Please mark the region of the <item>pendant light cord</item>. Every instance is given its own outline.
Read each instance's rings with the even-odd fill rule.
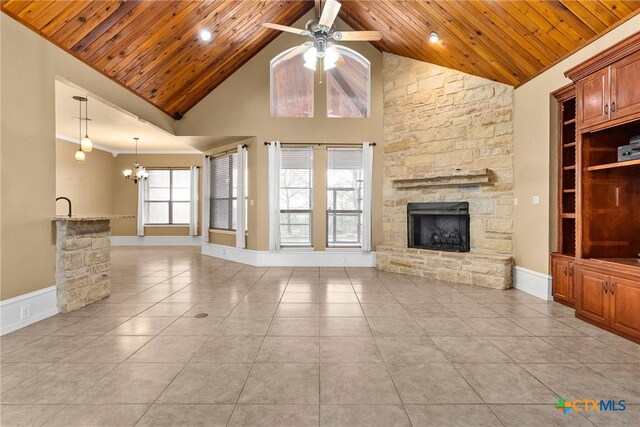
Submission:
[[[79,144],[81,148],[81,144],[82,137],[81,132],[82,134],[82,117],[81,110],[82,102],[83,101],[79,100]],[[80,151],[82,149],[80,148],[79,148]]]
[[[88,137],[88,95],[85,99],[85,137],[89,138]]]

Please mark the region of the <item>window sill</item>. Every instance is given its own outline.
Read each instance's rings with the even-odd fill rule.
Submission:
[[[353,246],[355,247],[327,247],[325,250],[328,252],[363,252],[362,247],[357,247]]]
[[[236,231],[234,230],[226,230],[209,228],[209,232],[215,233],[217,234],[221,234],[236,235]],[[245,232],[245,236],[248,236],[248,232]]]
[[[278,251],[281,252],[307,252],[311,253],[316,251],[313,247],[303,246],[297,247],[291,246],[287,246],[289,247],[280,247]]]
[[[237,234],[235,230],[230,230],[212,229],[210,227],[209,232],[211,232],[217,234],[233,235]]]
[[[147,228],[189,228],[189,224],[145,224],[144,227]]]

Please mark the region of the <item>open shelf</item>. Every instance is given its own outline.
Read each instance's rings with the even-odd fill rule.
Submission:
[[[562,123],[565,125],[567,125],[572,124],[576,122],[576,120],[574,117],[573,119],[567,120]]]
[[[576,141],[564,144],[563,145],[564,148],[569,148],[574,147],[576,146],[576,142],[574,142]]]
[[[576,191],[576,189],[565,189],[564,188],[563,193],[575,193]]]
[[[576,218],[576,214],[574,213],[562,213],[561,216],[564,219],[574,219]]]
[[[563,167],[563,170],[575,170],[576,168],[576,166],[574,165],[570,165],[572,166],[567,166]]]
[[[591,166],[586,169],[589,171],[604,170],[623,167],[636,166],[640,165],[640,159],[636,159],[638,160],[633,160],[621,162],[617,162],[599,165]]]

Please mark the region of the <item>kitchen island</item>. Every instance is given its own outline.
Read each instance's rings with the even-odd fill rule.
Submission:
[[[64,313],[74,311],[110,295],[111,289],[110,278],[111,220],[136,218],[132,215],[87,215],[85,216],[57,216],[52,219],[56,222],[56,276],[57,298],[59,312]]]

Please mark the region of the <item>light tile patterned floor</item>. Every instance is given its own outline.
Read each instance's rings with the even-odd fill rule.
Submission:
[[[1,338],[2,359],[0,389],[2,426],[24,425],[97,426],[172,426],[195,425],[325,426],[598,425],[640,425],[640,346],[575,319],[572,310],[555,303],[547,303],[517,290],[501,291],[423,279],[362,268],[256,268],[199,255],[199,248],[113,248],[112,296],[74,313],[52,317]],[[562,413],[553,408],[559,396],[567,399],[625,399],[629,409],[620,413]]]

